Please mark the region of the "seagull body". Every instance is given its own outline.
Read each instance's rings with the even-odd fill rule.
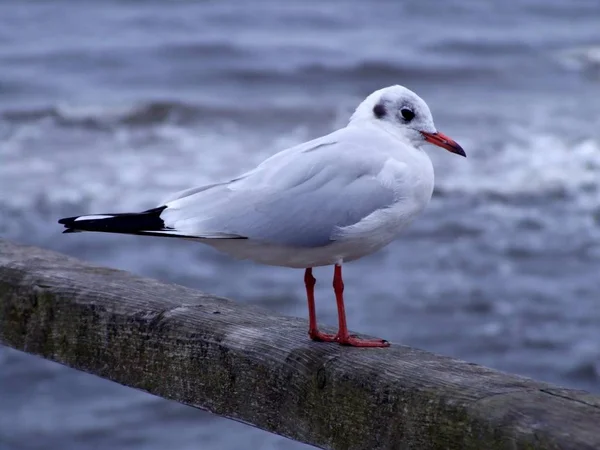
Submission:
[[[167,207],[161,215],[166,225],[185,235],[213,235],[206,243],[236,258],[247,258],[263,264],[301,268],[321,266],[354,260],[378,250],[396,238],[398,234],[427,204],[433,191],[433,168],[426,154],[403,143],[395,142],[395,138],[376,125],[351,125],[326,136],[277,154],[253,170],[232,181],[189,195],[184,192],[181,196],[165,203]],[[220,234],[247,239],[217,239]]]
[[[157,207],[140,213],[110,214],[71,217],[59,221],[68,229],[64,232],[94,231],[174,237],[202,242],[234,257],[269,265],[304,268],[310,319],[309,335],[312,339],[357,346],[380,347],[389,345],[387,341],[359,339],[347,333],[343,299],[342,263],[352,261],[377,251],[393,241],[410,222],[423,211],[432,196],[434,181],[432,162],[422,148],[427,141],[465,157],[464,151],[458,144],[436,130],[428,106],[420,97],[402,86],[392,86],[372,93],[358,106],[347,126],[330,134],[277,153],[252,170],[232,180],[190,189],[173,195]],[[314,303],[312,267],[334,265],[334,288],[338,305],[339,331],[335,336],[322,333],[317,329]]]

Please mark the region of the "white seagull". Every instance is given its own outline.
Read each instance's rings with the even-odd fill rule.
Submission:
[[[348,333],[343,296],[342,263],[352,261],[377,251],[391,242],[428,204],[433,192],[434,178],[432,163],[423,148],[427,142],[466,157],[461,145],[436,130],[430,110],[424,100],[403,86],[396,85],[373,92],[357,107],[347,126],[324,136],[282,151],[269,158],[252,170],[231,180],[189,189],[174,195],[157,207],[143,212],[88,215],[60,219],[67,232],[92,231],[183,238],[207,244],[234,257],[270,265],[304,269],[309,313],[309,333],[310,339],[359,347],[387,347],[390,343],[381,339],[362,339]],[[337,334],[333,335],[318,331],[315,311],[313,266],[334,265],[333,286],[337,303],[339,326]]]

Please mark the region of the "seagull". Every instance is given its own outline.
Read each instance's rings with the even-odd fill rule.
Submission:
[[[467,156],[461,146],[436,129],[429,107],[417,94],[398,84],[371,93],[355,110],[346,126],[329,134],[284,150],[270,157],[252,170],[230,180],[192,188],[175,194],[154,208],[137,213],[97,214],[59,219],[65,227],[64,233],[89,231],[179,238],[202,242],[237,259],[247,259],[267,265],[304,269],[304,280],[308,302],[309,336],[312,340],[357,347],[386,347],[390,345],[387,340],[361,338],[349,333],[346,320],[343,291],[342,264],[376,252],[391,242],[424,210],[433,193],[434,173],[431,161],[423,147],[430,143],[462,156]],[[315,279],[312,273],[313,267],[334,265],[333,285],[338,315],[338,331],[335,335],[321,332],[317,325],[314,293]]]

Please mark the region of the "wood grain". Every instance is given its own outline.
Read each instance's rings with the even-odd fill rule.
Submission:
[[[600,397],[580,391],[575,391],[492,370],[484,367],[396,344],[386,349],[358,349],[309,341],[306,320],[286,317],[179,286],[134,276],[126,272],[93,266],[51,251],[0,241],[0,343],[136,388],[326,449],[562,449],[600,449]]]

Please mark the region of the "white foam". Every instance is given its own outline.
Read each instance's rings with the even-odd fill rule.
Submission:
[[[50,204],[85,204],[90,212],[103,210],[126,211],[154,206],[169,193],[236,175],[241,171],[250,169],[268,155],[268,137],[246,130],[221,130],[183,127],[167,124],[141,130],[124,127],[116,130],[99,130],[58,129],[50,121],[19,125],[0,147],[0,201],[7,206],[25,210],[36,209],[40,201]]]
[[[600,45],[589,45],[585,46],[576,47],[561,51],[557,55],[558,60],[566,69],[578,71],[600,71]]]
[[[469,152],[469,156],[476,154],[475,158],[467,159],[463,164],[453,163],[451,168],[436,166],[437,186],[446,192],[460,194],[495,194],[509,197],[529,195],[534,196],[564,196],[583,197],[588,193],[600,190],[600,143],[591,137],[570,141],[563,136],[558,136],[545,132],[533,132],[529,130],[522,130],[507,139],[503,145],[498,148],[474,148]]]
[[[156,206],[168,194],[187,188],[232,177],[255,166],[272,153],[313,137],[311,130],[301,128],[276,136],[230,124],[219,129],[162,124],[156,127],[139,129],[125,127],[106,131],[55,129],[51,122],[21,125],[0,147],[0,200],[8,206],[23,209],[35,208],[41,200],[50,204],[85,204],[91,212],[104,210],[127,211]],[[497,195],[509,197],[528,195],[573,196],[578,203],[592,203],[592,195],[600,191],[600,144],[590,131],[585,131],[579,139],[572,140],[560,131],[544,129],[544,124],[549,122],[546,117],[536,122],[493,134],[505,134],[504,139],[494,146],[472,137],[470,142],[461,136],[459,140],[468,153],[467,160],[429,149],[436,165],[436,187],[444,192],[464,196]]]

